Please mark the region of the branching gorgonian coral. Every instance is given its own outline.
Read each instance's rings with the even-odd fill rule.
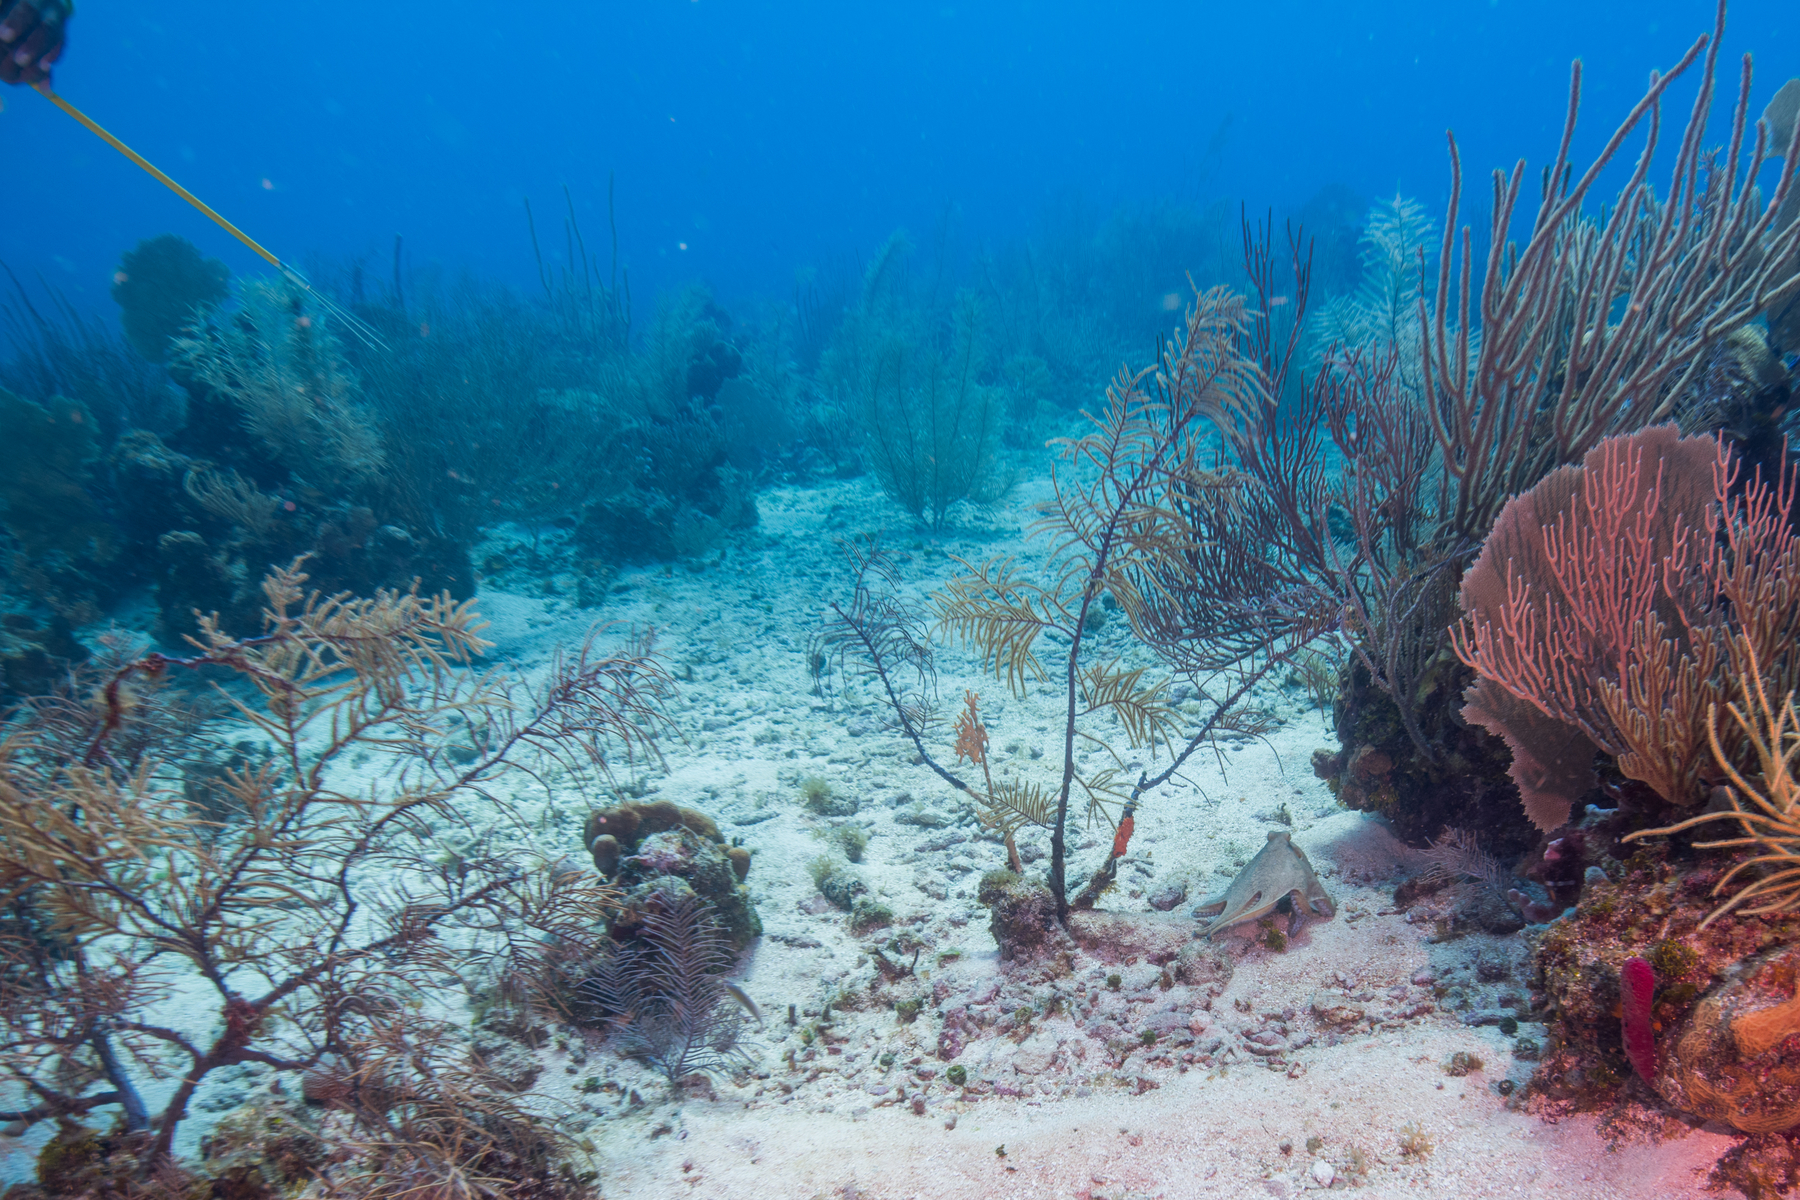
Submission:
[[[119,664],[93,683],[89,713],[72,699],[29,706],[0,743],[0,1074],[29,1100],[0,1119],[25,1124],[116,1108],[144,1163],[165,1163],[198,1089],[219,1069],[249,1062],[297,1075],[336,1062],[353,1075],[380,1071],[389,1087],[435,1097],[439,1117],[360,1114],[366,1135],[395,1143],[427,1125],[462,1145],[454,1113],[479,1122],[489,1085],[473,1078],[456,1101],[444,1099],[452,1077],[434,1069],[446,1033],[414,1004],[461,983],[475,963],[530,968],[547,944],[588,937],[606,897],[589,875],[552,866],[534,869],[501,847],[511,811],[501,786],[550,760],[567,769],[605,771],[613,757],[652,754],[673,684],[642,641],[604,657],[590,648],[555,662],[538,685],[468,668],[487,645],[473,603],[393,591],[366,598],[309,594],[298,562],[268,576],[262,633],[236,637],[205,617],[191,658],[151,655]],[[191,746],[166,703],[148,703],[167,676],[191,669],[231,681],[216,697],[266,751],[222,772],[216,818],[194,812],[181,773]],[[204,1037],[166,1026],[153,1015],[175,988],[197,983],[216,1009]],[[431,849],[441,836],[475,824],[468,842],[488,847],[439,862]],[[179,1081],[160,1111],[145,1106],[143,1080],[171,1074]],[[390,770],[354,770],[370,756],[390,759]]]
[[[241,412],[245,426],[282,466],[314,487],[343,490],[376,475],[383,466],[385,454],[379,434],[334,336],[306,305],[302,291],[284,279],[246,282],[236,311],[212,317],[173,343],[173,361],[201,382],[232,398]]]

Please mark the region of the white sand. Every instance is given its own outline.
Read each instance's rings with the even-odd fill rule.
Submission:
[[[1529,1075],[1497,1027],[1465,1025],[1461,1010],[1520,1005],[1528,989],[1522,939],[1475,936],[1428,943],[1434,925],[1389,908],[1408,854],[1380,822],[1340,809],[1310,770],[1310,751],[1334,743],[1324,718],[1296,687],[1269,693],[1286,722],[1272,738],[1203,757],[1141,808],[1131,857],[1101,907],[1143,916],[1145,946],[1080,950],[1066,979],[999,962],[974,885],[1004,854],[890,729],[866,687],[853,682],[829,698],[814,694],[806,653],[825,599],[846,589],[833,538],[905,525],[867,481],[765,491],[762,525],[708,563],[626,572],[597,613],[559,599],[483,590],[498,655],[531,669],[598,619],[660,629],[659,646],[687,681],[674,712],[687,742],[666,745],[670,771],[646,776],[654,796],[705,809],[756,852],[749,881],[766,929],[737,974],[768,1016],[753,1073],[717,1081],[715,1097],[670,1101],[655,1076],[597,1046],[582,1063],[548,1051],[539,1090],[576,1111],[608,1200],[1013,1197],[1072,1198],[1285,1196],[1316,1189],[1315,1166],[1372,1197],[1700,1197],[1703,1173],[1731,1139],[1710,1133],[1608,1146],[1589,1117],[1550,1125],[1508,1108],[1495,1085]],[[1192,905],[1223,886],[1284,822],[1339,904],[1335,919],[1307,923],[1280,953],[1254,943],[1254,927],[1223,937],[1236,971],[1216,998],[1199,987],[1160,988],[1158,965],[1119,959],[1190,939]],[[806,865],[828,848],[815,834],[845,821],[806,813],[797,790],[812,775],[862,803],[854,818],[871,835],[861,874],[899,919],[896,928],[855,939],[815,891]],[[951,553],[976,561],[1001,552],[1038,564],[1042,546],[1019,537],[1045,487],[1037,480],[945,535],[890,533],[912,595],[921,598],[956,569]],[[1048,773],[1057,759],[1058,696],[1009,697],[953,646],[940,653],[942,697],[980,690],[999,770]],[[784,1019],[790,1004],[805,1018],[844,989],[866,995],[875,972],[864,949],[902,930],[923,940],[918,973],[881,993],[926,995],[924,1014],[907,1026],[883,1003],[835,1017],[832,1048],[805,1046]],[[1065,1008],[1016,1040],[999,1024],[969,1027],[960,1057],[979,1098],[947,1085],[936,1050],[942,1012],[973,1005],[989,1019],[1060,993]],[[601,797],[519,795],[546,849],[579,853],[579,821]],[[1070,879],[1082,880],[1103,858],[1112,833],[1076,823]],[[0,1174],[28,1178],[36,1133],[26,1141],[0,1138]],[[1325,1022],[1310,1007],[1320,991],[1365,1013],[1348,1027]],[[903,794],[956,822],[940,829],[901,824]],[[1246,1032],[1281,1030],[1275,1070],[1247,1051]],[[1131,1041],[1158,1011],[1173,1034],[1147,1050]],[[1166,915],[1149,911],[1149,899],[1179,881],[1187,898]],[[1483,1059],[1483,1070],[1452,1078],[1443,1067],[1458,1050]],[[1431,1149],[1408,1155],[1399,1145],[1403,1125],[1423,1134]],[[207,1118],[205,1090],[182,1143],[191,1146]],[[1124,1038],[1111,1048],[1090,1030],[1103,1019]],[[1037,871],[1044,838],[1022,839]],[[575,1087],[590,1077],[608,1085],[596,1094]],[[1116,620],[1106,644],[1127,646]]]
[[[1263,845],[1279,805],[1340,906],[1336,919],[1307,924],[1280,954],[1228,935],[1236,970],[1191,1052],[1221,1034],[1234,1051],[1225,1070],[1136,1054],[1119,1064],[1069,1019],[1042,1020],[1025,1045],[983,1029],[955,1061],[1021,1095],[958,1099],[934,1053],[939,1012],[1031,971],[1000,964],[973,888],[981,872],[1004,864],[1002,849],[966,824],[938,830],[895,824],[900,792],[948,813],[963,808],[881,721],[881,708],[855,684],[831,704],[811,694],[804,653],[824,599],[845,588],[831,537],[901,526],[893,510],[865,482],[764,493],[762,528],[703,574],[638,572],[605,616],[665,623],[664,649],[697,670],[684,702],[690,745],[671,748],[671,771],[657,795],[709,810],[756,851],[751,881],[767,931],[739,974],[768,1015],[758,1078],[717,1082],[717,1098],[669,1102],[648,1074],[600,1055],[579,1069],[638,1089],[646,1104],[633,1111],[607,1093],[587,1134],[607,1197],[1093,1198],[1282,1195],[1317,1189],[1315,1163],[1371,1196],[1699,1197],[1705,1171],[1732,1139],[1711,1133],[1609,1146],[1588,1117],[1551,1125],[1509,1108],[1495,1085],[1529,1078],[1506,1036],[1441,1009],[1415,975],[1463,985],[1470,1008],[1517,1004],[1528,993],[1523,939],[1474,936],[1430,944],[1431,924],[1388,911],[1408,853],[1379,822],[1339,808],[1309,769],[1312,749],[1335,744],[1325,719],[1297,688],[1272,698],[1288,721],[1274,737],[1200,760],[1141,809],[1129,864],[1102,907],[1193,927],[1184,915]],[[921,968],[947,949],[963,953],[928,980],[948,995],[909,1026],[884,1007],[837,1017],[844,1050],[790,1073],[781,1057],[800,1043],[780,1018],[789,1004],[815,1014],[822,998],[874,978],[859,949],[894,932],[851,938],[842,913],[821,909],[805,865],[825,849],[812,833],[842,822],[805,813],[796,786],[810,775],[864,801],[854,820],[872,835],[862,873],[908,929],[928,940]],[[949,554],[975,561],[1000,553],[1039,563],[1040,544],[1018,537],[1045,492],[1041,480],[947,534],[887,534],[917,598],[956,569]],[[943,698],[975,687],[991,720],[995,758],[1026,774],[1055,762],[1059,695],[1011,698],[952,645],[940,649]],[[1291,1009],[1290,1040],[1315,1039],[1270,1070],[1244,1051],[1238,1033],[1264,1025],[1261,1014]],[[1373,1020],[1341,1032],[1311,1016],[1314,992],[1330,987],[1360,997]],[[1077,831],[1070,878],[1081,879],[1104,858],[1111,831]],[[1148,897],[1175,879],[1188,882],[1187,900],[1167,916],[1148,913]],[[1442,1068],[1457,1050],[1481,1057],[1485,1069],[1457,1079]],[[1511,964],[1505,978],[1483,983],[1469,967],[1482,954]],[[1081,952],[1071,980],[1090,982],[1116,965]],[[1046,1070],[1022,1076],[1007,1064],[1022,1051],[1051,1054]],[[1399,1130],[1412,1125],[1433,1143],[1427,1154],[1402,1153]],[[1122,988],[1127,994],[1158,972],[1141,963]],[[988,1007],[1004,1007],[1033,986],[1019,981]],[[959,833],[971,839],[941,850],[919,850]],[[915,1056],[935,1077],[922,1081],[906,1065]],[[926,1115],[913,1115],[911,1096],[925,1096]],[[1356,1151],[1367,1173],[1350,1178]]]

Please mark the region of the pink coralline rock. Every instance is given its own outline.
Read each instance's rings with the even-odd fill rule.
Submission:
[[[1022,1075],[1038,1075],[1049,1069],[1059,1045],[1055,1038],[1039,1033],[1026,1040],[1011,1056],[1011,1064],[1016,1072]]]
[[[1800,974],[1800,946],[1790,944],[1738,961],[1673,1028],[1664,1031],[1656,1088],[1676,1108],[1751,1134],[1770,1134],[1800,1127],[1800,1007],[1794,981]]]
[[[1656,1071],[1656,1052],[1652,1013],[1656,980],[1655,971],[1649,962],[1640,955],[1626,960],[1621,969],[1622,1032],[1625,1052],[1639,1075],[1648,1082],[1653,1081]]]
[[[1195,922],[1184,914],[1144,913],[1121,913],[1087,910],[1070,913],[1069,931],[1078,946],[1105,964],[1121,963],[1132,956],[1155,965],[1166,964],[1175,958],[1192,937]]]

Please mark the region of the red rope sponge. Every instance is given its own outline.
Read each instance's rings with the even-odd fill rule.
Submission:
[[[1625,961],[1621,969],[1622,1029],[1625,1052],[1639,1075],[1647,1081],[1652,1081],[1656,1070],[1656,1053],[1652,1014],[1656,977],[1652,965],[1643,957],[1635,956]]]
[[[1124,856],[1134,828],[1134,819],[1128,815],[1119,822],[1115,835],[1115,840],[1112,851],[1112,856],[1116,859]]]

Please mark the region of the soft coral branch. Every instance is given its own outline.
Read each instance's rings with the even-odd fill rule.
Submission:
[[[370,599],[307,593],[297,563],[270,575],[263,633],[237,640],[206,618],[192,659],[153,656],[113,667],[98,693],[107,713],[88,745],[32,723],[34,709],[0,743],[0,894],[12,911],[0,930],[0,1068],[37,1097],[40,1116],[91,1111],[105,1094],[143,1128],[145,1161],[166,1162],[195,1090],[217,1069],[246,1061],[295,1072],[368,1044],[376,1017],[402,1010],[398,1000],[459,983],[472,961],[512,961],[529,973],[544,942],[587,936],[604,898],[558,867],[526,873],[503,855],[468,856],[457,873],[436,871],[417,841],[436,821],[467,822],[456,802],[489,796],[505,775],[546,757],[604,773],[612,756],[654,758],[672,684],[644,638],[609,656],[585,650],[556,664],[541,687],[462,669],[487,647],[471,604],[385,591]],[[224,669],[250,685],[254,697],[219,689],[224,704],[273,743],[269,762],[224,773],[233,816],[214,822],[192,816],[178,782],[187,747],[178,736],[153,743],[129,772],[108,766],[107,742],[130,724],[128,680],[163,677],[171,666]],[[177,959],[211,986],[220,1032],[200,1041],[144,1017],[170,991],[174,970],[157,961]],[[159,1112],[134,1116],[135,1074],[165,1071],[162,1050],[185,1059],[173,1094]],[[399,767],[360,794],[338,785],[346,755],[389,754]],[[468,745],[484,729],[473,759],[448,748]],[[86,1082],[104,1078],[113,1090],[89,1095]],[[460,931],[455,948],[439,938],[452,925]],[[59,1076],[57,1062],[81,1068]]]

